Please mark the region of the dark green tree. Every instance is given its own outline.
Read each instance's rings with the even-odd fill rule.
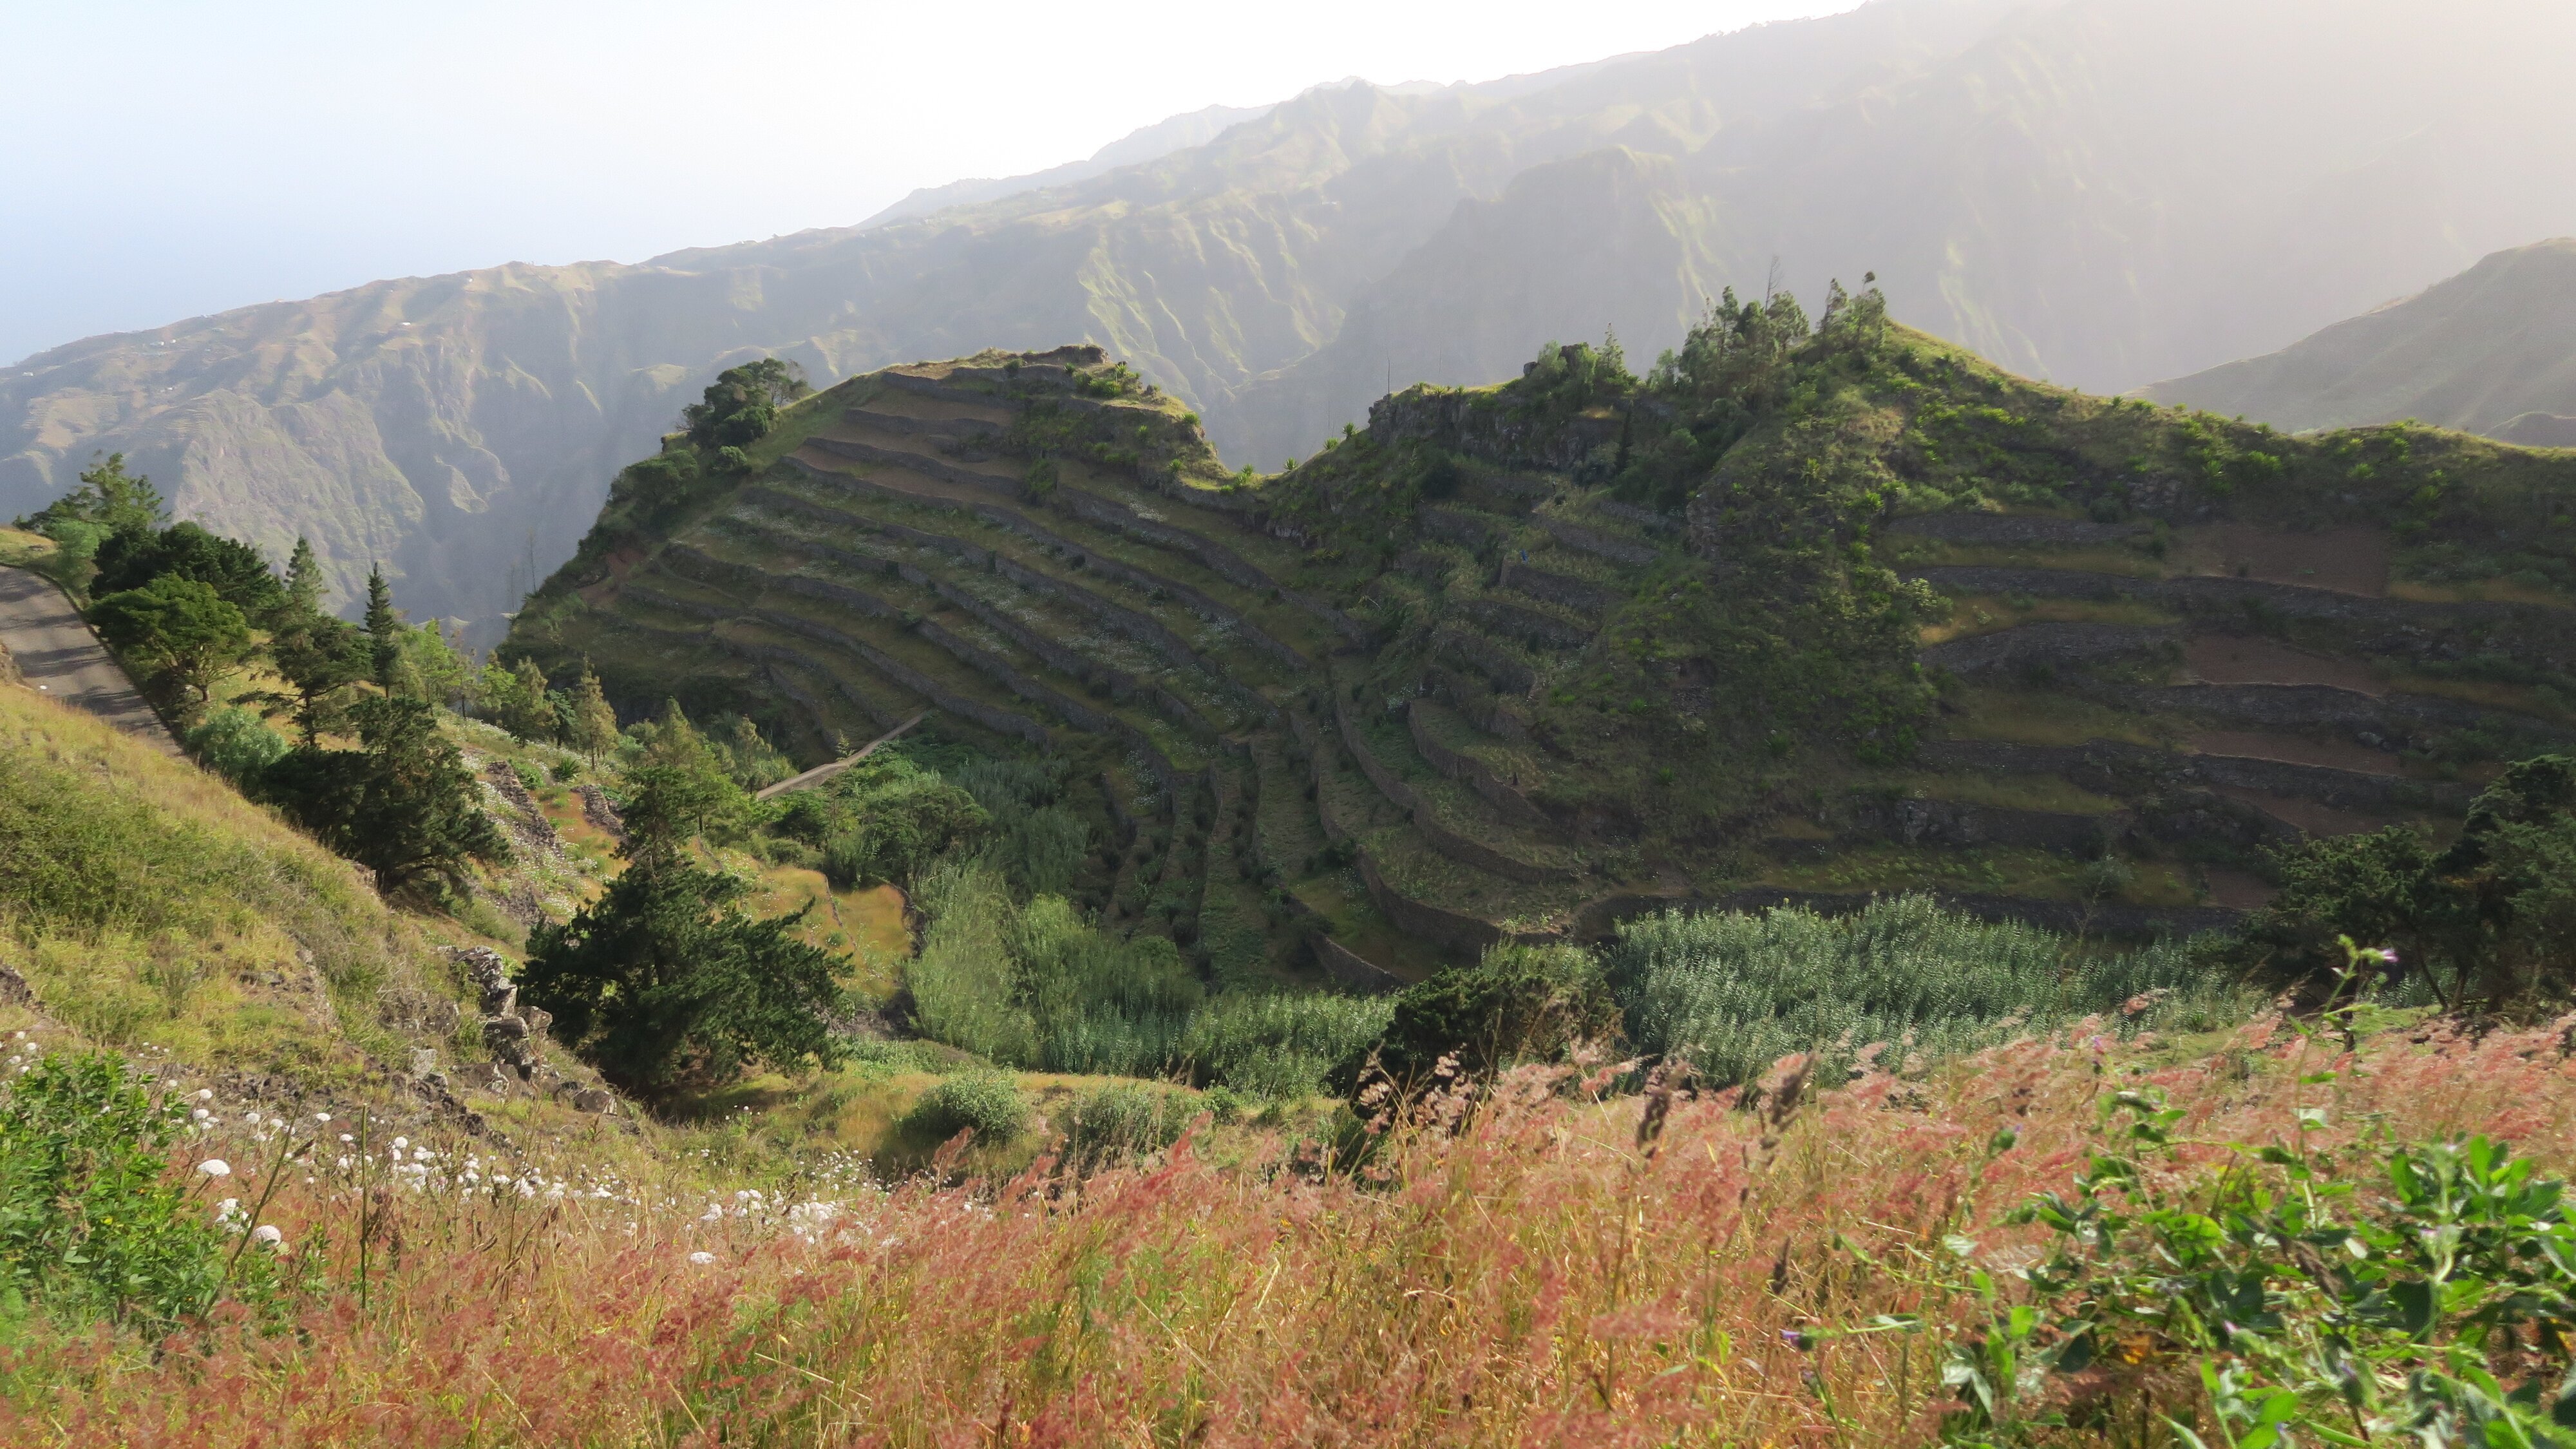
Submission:
[[[620,734],[615,709],[606,698],[602,684],[586,657],[582,670],[571,696],[571,705],[564,719],[565,742],[572,748],[594,756],[604,754],[614,747]]]
[[[22,526],[62,542],[61,524],[81,524],[94,530],[91,541],[104,534],[122,531],[154,532],[168,522],[168,508],[146,475],[128,475],[124,470],[124,454],[114,452],[77,476],[81,486],[19,522]]]
[[[119,529],[104,539],[95,556],[98,572],[90,584],[94,596],[142,587],[157,577],[170,576],[205,583],[250,618],[265,619],[283,603],[284,592],[261,553],[250,545],[214,534],[194,522],[181,522],[156,533],[139,529]]]
[[[308,744],[291,751],[264,771],[259,792],[333,850],[372,869],[386,895],[415,891],[438,900],[463,887],[467,861],[507,862],[510,846],[482,809],[479,786],[454,745],[439,731],[433,706],[404,696],[369,696],[348,710],[362,740],[359,750],[330,750]]]
[[[321,603],[325,590],[325,581],[316,554],[306,537],[299,535],[286,571],[282,611],[289,615],[321,613]]]
[[[831,955],[794,936],[804,913],[762,921],[738,909],[747,886],[729,875],[696,867],[672,824],[696,808],[659,797],[678,777],[667,773],[641,775],[637,799],[628,812],[627,866],[600,899],[563,924],[539,928],[519,978],[524,998],[554,1015],[554,1032],[622,1089],[647,1098],[666,1098],[681,1087],[721,1085],[755,1060],[786,1070],[806,1062],[830,1066],[844,1051],[829,1022],[844,1000]]]
[[[709,451],[745,447],[765,436],[775,426],[778,410],[810,391],[797,363],[773,357],[727,369],[705,391],[701,402],[686,407],[682,421],[692,444]]]
[[[2458,839],[2444,849],[2415,827],[2398,826],[2363,835],[2310,840],[2275,853],[2282,886],[2268,906],[2247,924],[2245,950],[2282,976],[2312,978],[2345,962],[2342,938],[2397,953],[2389,974],[2419,972],[2447,1007],[2564,990],[2576,981],[2569,950],[2576,940],[2576,758],[2548,754],[2513,764],[2473,801]]]
[[[676,700],[670,700],[654,728],[637,764],[628,772],[639,797],[626,814],[630,831],[638,829],[636,811],[648,812],[642,829],[682,841],[697,835],[720,841],[738,837],[757,813],[755,800],[734,780],[728,759],[692,725]]]
[[[276,625],[267,647],[272,663],[290,687],[295,716],[307,746],[313,743],[318,732],[337,728],[351,686],[372,676],[372,655],[363,633],[351,624],[314,610],[290,610]]]
[[[140,587],[109,594],[93,603],[88,616],[104,641],[143,673],[146,685],[166,706],[186,713],[205,702],[215,679],[247,653],[252,641],[244,613],[203,582],[165,574]]]
[[[371,676],[380,687],[391,689],[399,676],[402,659],[403,624],[391,601],[390,590],[379,562],[370,569],[364,627],[370,644]]]

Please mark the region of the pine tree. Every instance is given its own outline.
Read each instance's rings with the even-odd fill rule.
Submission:
[[[573,748],[594,756],[605,753],[614,746],[619,732],[615,711],[605,697],[601,682],[586,657],[575,689],[567,722],[567,741]]]
[[[289,562],[285,584],[285,601],[282,612],[287,617],[319,612],[324,584],[317,557],[307,538],[299,536]]]
[[[438,899],[465,888],[468,858],[507,863],[511,847],[482,809],[477,780],[453,744],[438,729],[434,707],[416,698],[377,696],[362,700],[351,708],[364,748],[332,751],[308,745],[289,752],[264,774],[263,793],[332,849],[374,870],[379,887],[388,895],[415,887]]]
[[[401,622],[391,603],[390,590],[379,563],[372,568],[369,576],[365,626],[370,641],[374,681],[389,690],[395,685],[401,660]]]
[[[696,808],[666,793],[692,784],[670,766],[640,770],[624,853],[629,863],[601,898],[561,925],[542,925],[533,935],[520,981],[526,1000],[554,1014],[556,1033],[625,1090],[656,1096],[686,1083],[720,1085],[754,1061],[789,1070],[807,1061],[830,1067],[845,1051],[829,1023],[843,1000],[831,955],[797,938],[804,913],[758,921],[739,909],[749,887],[730,875],[697,867],[686,850],[686,837],[666,828]],[[670,734],[706,748],[674,706]]]
[[[519,738],[532,741],[553,741],[561,735],[561,723],[551,706],[550,687],[543,671],[532,658],[522,657],[515,668],[512,687],[499,721],[505,730]]]

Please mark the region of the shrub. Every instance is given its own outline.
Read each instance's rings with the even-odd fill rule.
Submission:
[[[948,1077],[929,1088],[906,1115],[903,1124],[910,1130],[943,1141],[971,1128],[977,1141],[989,1144],[1005,1143],[1018,1135],[1028,1124],[1030,1108],[1009,1076],[997,1072],[975,1071]]]
[[[1847,1070],[1870,1045],[1886,1045],[1885,1066],[1970,1051],[2025,1033],[2044,1032],[2090,1014],[2112,1014],[2143,995],[2152,1003],[2120,1018],[2127,1026],[2194,1008],[2224,1012],[2226,989],[2201,954],[2182,944],[2162,944],[2130,955],[2078,956],[2066,939],[2024,924],[1987,924],[1942,908],[1930,897],[1910,896],[1876,902],[1852,916],[1831,919],[1800,908],[1759,913],[1660,914],[1625,924],[1604,955],[1637,1048],[1686,1060],[1716,1083],[1745,1082],[1790,1053],[1817,1052],[1833,1071]]]
[[[1450,967],[1397,995],[1386,1030],[1366,1050],[1346,1057],[1333,1077],[1345,1089],[1358,1087],[1373,1055],[1377,1069],[1404,1091],[1429,1083],[1443,1058],[1451,1058],[1460,1076],[1482,1076],[1517,1062],[1558,1059],[1583,1041],[1617,1036],[1620,1014],[1597,961],[1580,947],[1504,944],[1489,948],[1477,967]]]
[[[289,750],[289,742],[272,730],[253,712],[234,705],[211,712],[202,722],[189,731],[184,742],[201,764],[240,786],[246,786]]]
[[[1200,1108],[1187,1094],[1130,1083],[1121,1083],[1099,1088],[1076,1099],[1055,1124],[1064,1135],[1063,1160],[1079,1171],[1159,1151],[1176,1142]]]
[[[916,1022],[924,1035],[999,1062],[1021,1064],[1035,1060],[1036,1026],[1017,999],[1008,939],[1014,913],[998,875],[977,863],[948,862],[932,868],[922,877],[914,899],[931,921],[920,950],[903,972]]]
[[[157,1099],[111,1054],[48,1055],[24,1072],[0,1103],[0,1289],[70,1319],[94,1317],[166,1327],[209,1306],[222,1285],[235,1239],[216,1225],[211,1212],[174,1181],[166,1151],[185,1134],[186,1109]]]
[[[1236,992],[1217,996],[1192,1020],[1180,1054],[1195,1079],[1263,1099],[1290,1100],[1317,1092],[1333,1066],[1365,1050],[1386,1028],[1394,1007],[1392,998],[1310,994]]]

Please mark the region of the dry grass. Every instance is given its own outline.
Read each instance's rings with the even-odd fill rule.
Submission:
[[[1359,1172],[1323,1171],[1311,1148],[1271,1139],[1225,1165],[1194,1142],[1147,1166],[1074,1184],[1033,1172],[1006,1183],[815,1186],[834,1211],[656,1191],[580,1174],[459,1186],[457,1159],[441,1158],[426,1188],[395,1188],[367,1306],[347,1283],[356,1199],[344,1173],[289,1185],[269,1213],[298,1245],[329,1229],[334,1289],[286,1336],[213,1327],[177,1353],[28,1333],[6,1351],[0,1439],[23,1444],[1337,1444],[1921,1443],[1942,1406],[1940,1337],[1969,1313],[1939,1272],[1945,1234],[1965,1234],[1985,1263],[2009,1262],[2021,1232],[1998,1222],[2032,1191],[2062,1187],[2104,1138],[2098,1102],[2112,1086],[2154,1084],[2187,1111],[2187,1168],[2297,1133],[2296,1107],[2324,1107],[2327,1136],[2498,1134],[2564,1172],[2576,1122],[2576,1079],[2555,1029],[2467,1038],[2446,1030],[2382,1033],[2347,1060],[2272,1023],[2174,1050],[2109,1048],[2091,1037],[1998,1049],[1920,1086],[1873,1076],[1781,1115],[1740,1110],[1732,1093],[1675,1106],[1658,1140],[1641,1145],[1636,1099],[1599,1100],[1543,1072],[1521,1074],[1453,1132],[1436,1124],[1395,1132]],[[1875,1313],[1924,1313],[1934,1328],[1791,1345],[1783,1335],[1861,1324]]]

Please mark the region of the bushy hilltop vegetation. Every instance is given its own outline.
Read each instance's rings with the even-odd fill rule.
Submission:
[[[1792,297],[1720,302],[1683,347],[1636,376],[1615,344],[1551,347],[1510,385],[1405,390],[1324,451],[1276,475],[1226,474],[1181,408],[1090,348],[889,369],[793,404],[770,437],[723,469],[683,442],[628,471],[583,553],[530,602],[507,647],[561,676],[587,660],[630,709],[671,693],[695,710],[737,709],[812,761],[917,716],[977,754],[1044,761],[1086,844],[1061,890],[1115,932],[1168,936],[1215,981],[1412,978],[1501,941],[1593,940],[1616,918],[1667,905],[1854,904],[1874,892],[1929,889],[1976,913],[2113,936],[2220,927],[2268,896],[2280,844],[2409,826],[2444,834],[2499,765],[2569,739],[2568,601],[2576,586],[2575,459],[2407,425],[2310,436],[2024,382],[1888,320],[1876,294],[1835,293],[1812,323]]]

